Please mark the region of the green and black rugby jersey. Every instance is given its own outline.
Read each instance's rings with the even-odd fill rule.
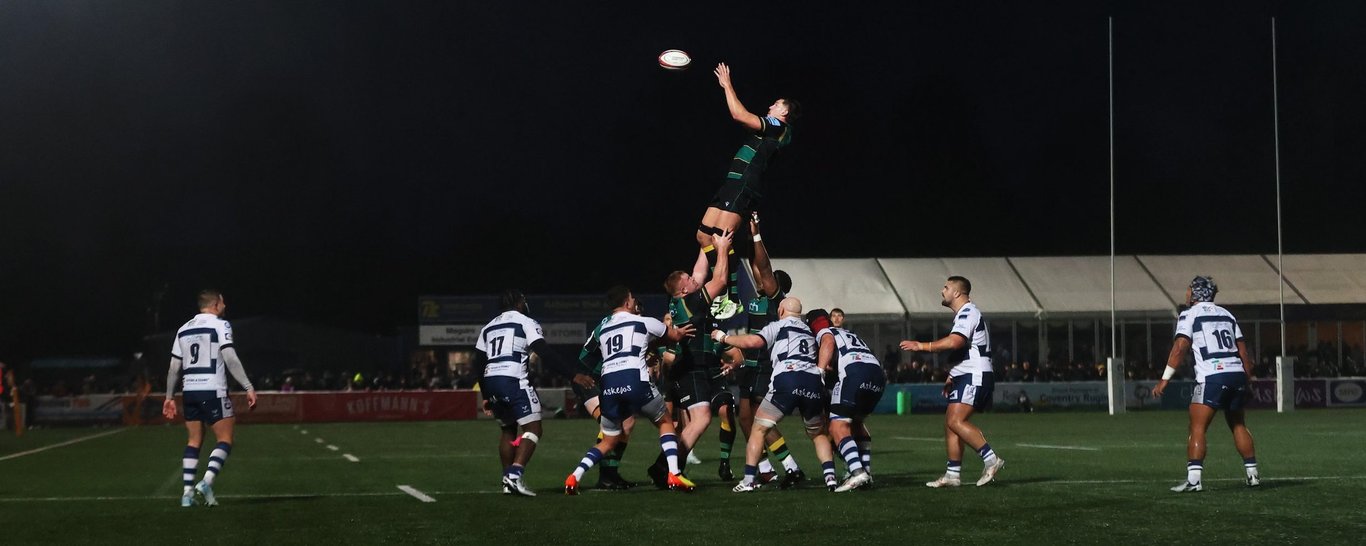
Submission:
[[[790,143],[793,132],[788,124],[773,117],[763,117],[761,121],[762,127],[748,136],[733,158],[727,178],[741,180],[748,189],[761,194],[761,177],[776,152]]]
[[[679,352],[674,365],[682,371],[704,370],[706,366],[705,354],[715,352],[715,343],[710,337],[713,324],[710,315],[710,301],[704,287],[685,296],[673,298],[670,303],[670,312],[674,326],[679,327],[685,324],[691,324],[695,327],[694,335],[679,343]]]
[[[780,291],[771,298],[760,294],[750,300],[746,306],[747,323],[748,333],[756,334],[769,324],[777,320],[779,315],[779,304],[786,296],[785,292]],[[767,361],[769,357],[768,349],[752,349],[744,351],[746,366],[756,366]]]
[[[599,341],[598,342],[602,327],[611,319],[610,315],[601,321],[595,328],[583,346],[579,355],[579,361],[583,368],[585,373],[596,378],[600,378],[603,363]]]

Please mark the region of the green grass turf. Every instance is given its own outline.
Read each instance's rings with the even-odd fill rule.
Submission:
[[[179,458],[185,436],[181,427],[141,427],[0,462],[0,542],[7,544],[229,543],[233,544],[332,543],[580,543],[805,544],[946,542],[965,543],[1093,543],[1113,541],[1163,543],[1357,543],[1366,531],[1366,410],[1318,410],[1283,415],[1256,411],[1249,416],[1266,484],[1257,490],[1242,485],[1242,464],[1220,419],[1212,429],[1203,494],[1174,494],[1166,489],[1184,479],[1186,415],[1182,412],[1146,412],[1114,417],[1096,413],[988,414],[975,418],[1008,465],[995,484],[934,491],[921,485],[942,472],[941,416],[878,416],[871,421],[877,489],[836,496],[819,486],[819,466],[805,437],[790,437],[789,444],[813,481],[798,490],[736,495],[715,476],[717,441],[713,427],[699,449],[706,463],[690,472],[701,488],[692,494],[656,490],[648,484],[628,492],[587,492],[575,498],[561,495],[562,482],[589,446],[596,426],[588,420],[550,421],[525,478],[541,496],[531,499],[498,495],[500,470],[495,451],[496,426],[490,422],[269,425],[239,426],[237,446],[216,486],[221,507],[179,509]],[[18,438],[0,432],[0,457],[112,429],[43,429]],[[654,430],[645,423],[627,453],[622,473],[644,483],[644,469],[659,450]],[[964,463],[964,481],[977,477],[982,462],[970,452]],[[436,498],[425,504],[395,488],[403,483]],[[739,448],[733,458],[737,474],[744,466]],[[788,432],[800,433],[796,422],[786,422]],[[360,458],[357,464],[342,458],[344,452]]]

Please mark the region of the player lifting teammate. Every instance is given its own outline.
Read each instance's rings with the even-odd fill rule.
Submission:
[[[1210,277],[1198,276],[1192,280],[1187,292],[1188,309],[1179,316],[1174,341],[1162,379],[1153,390],[1154,397],[1160,397],[1188,350],[1194,352],[1197,384],[1189,408],[1189,423],[1187,477],[1184,483],[1172,488],[1176,492],[1202,492],[1203,461],[1207,450],[1207,430],[1217,411],[1224,408],[1226,422],[1232,433],[1236,449],[1243,456],[1247,486],[1260,486],[1260,480],[1252,435],[1246,426],[1243,408],[1250,376],[1250,357],[1238,322],[1229,311],[1213,303],[1218,287]]]
[[[758,490],[761,484],[756,480],[758,462],[762,455],[764,434],[787,414],[795,410],[799,411],[825,472],[826,484],[832,490],[836,487],[832,447],[826,428],[827,423],[824,409],[822,371],[818,366],[815,340],[809,327],[801,318],[801,301],[790,297],[783,300],[780,306],[780,319],[768,325],[758,334],[746,334],[730,336],[719,330],[713,333],[714,340],[743,349],[767,348],[770,352],[774,371],[767,394],[758,410],[747,442],[745,476],[733,491],[742,493]]]
[[[962,276],[951,276],[941,290],[942,305],[951,309],[955,315],[954,325],[950,334],[934,342],[904,341],[899,345],[902,350],[924,352],[947,352],[952,369],[943,391],[949,403],[945,418],[945,439],[948,459],[946,473],[936,480],[926,483],[928,487],[958,487],[961,483],[960,477],[963,443],[972,446],[984,460],[984,470],[976,485],[983,486],[991,482],[1005,463],[993,450],[978,427],[969,422],[974,411],[991,408],[994,377],[992,372],[989,331],[980,311],[970,300],[971,283]]]
[[[761,117],[747,110],[738,97],[733,87],[729,67],[722,62],[713,70],[723,91],[731,118],[751,132],[733,158],[725,181],[708,206],[699,224],[696,237],[711,266],[716,264],[718,255],[724,255],[729,263],[731,295],[726,301],[737,301],[735,276],[738,272],[738,258],[732,251],[721,251],[712,245],[712,236],[727,231],[736,231],[749,212],[757,210],[763,194],[762,176],[777,151],[791,143],[792,132],[789,122],[800,116],[800,105],[789,98],[779,98],[769,107],[765,116]]]
[[[504,471],[502,481],[504,493],[525,496],[536,496],[522,481],[523,470],[533,454],[542,434],[540,400],[528,377],[528,365],[531,352],[536,353],[547,367],[558,373],[573,378],[576,383],[592,385],[592,381],[586,374],[578,373],[548,348],[539,324],[529,317],[525,295],[516,290],[506,290],[501,298],[503,312],[488,323],[481,331],[475,345],[476,351],[474,367],[484,398],[485,412],[493,415],[500,425],[499,455]],[[517,435],[519,425],[522,431],[519,439]]]
[[[680,341],[692,333],[692,325],[688,324],[680,328],[665,325],[662,321],[636,314],[636,299],[626,287],[615,287],[608,292],[609,304],[613,306],[613,314],[597,331],[602,363],[602,384],[600,400],[602,440],[589,450],[565,483],[565,494],[578,494],[578,480],[607,453],[613,451],[623,432],[625,419],[638,414],[646,417],[660,429],[659,442],[669,470],[667,482],[671,489],[690,491],[696,486],[683,475],[679,463],[678,441],[673,423],[669,418],[663,397],[650,382],[646,357],[656,339],[662,337],[671,342]]]
[[[217,506],[212,487],[216,477],[221,471],[232,449],[235,420],[232,403],[228,396],[227,371],[246,390],[249,408],[255,408],[257,396],[233,347],[233,333],[230,323],[222,319],[227,307],[222,294],[215,290],[202,290],[198,296],[199,313],[179,329],[172,347],[163,412],[166,419],[174,420],[177,412],[173,395],[176,383],[183,376],[184,415],[188,438],[182,459],[183,479],[182,508],[194,505],[196,493],[205,506]],[[206,423],[211,428],[217,441],[204,476],[200,482],[194,484]]]

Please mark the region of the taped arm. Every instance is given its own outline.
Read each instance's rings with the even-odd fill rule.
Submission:
[[[254,388],[249,380],[241,362],[236,353],[234,348],[229,347],[222,350],[221,353],[227,370],[238,383],[247,391],[254,391]]]

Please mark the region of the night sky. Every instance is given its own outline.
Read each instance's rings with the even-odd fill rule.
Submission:
[[[742,138],[709,68],[728,61],[741,99],[760,114],[781,93],[801,100],[807,113],[766,178],[765,239],[774,255],[792,257],[902,257],[1108,254],[1107,15],[1114,18],[1115,156],[1119,253],[1274,253],[1276,249],[1271,16],[1277,16],[1285,252],[1366,252],[1366,100],[1366,6],[1359,2],[888,2],[800,7],[793,3],[733,2],[724,10],[686,3],[531,3],[516,2],[17,0],[0,2],[0,359],[132,352],[149,329],[148,308],[163,285],[162,328],[173,328],[194,313],[192,295],[206,285],[226,291],[231,317],[275,316],[387,335],[415,321],[418,294],[481,294],[514,285],[539,293],[599,292],[618,280],[647,291],[695,258],[694,228]],[[687,50],[696,61],[685,73],[661,70],[654,57],[669,47]]]

